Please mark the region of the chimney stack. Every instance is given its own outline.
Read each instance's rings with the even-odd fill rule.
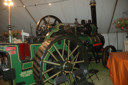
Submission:
[[[96,1],[95,0],[91,0],[90,3],[91,11],[92,23],[96,26],[97,26],[97,22],[96,11]]]

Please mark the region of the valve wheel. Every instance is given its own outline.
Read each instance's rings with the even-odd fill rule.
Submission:
[[[48,34],[49,28],[51,28],[53,26],[58,25],[56,24],[62,23],[60,19],[52,15],[48,15],[44,17],[38,21],[36,29],[36,35],[39,36],[45,36],[46,34],[47,32]]]
[[[64,36],[60,36],[52,38],[43,42],[41,46],[39,48],[34,59],[33,65],[34,77],[36,81],[37,84],[44,84],[53,85],[54,78],[55,78],[63,74],[70,78],[72,76],[70,76],[72,72],[73,71],[79,68],[86,67],[87,67],[88,64],[86,64],[87,58],[87,57],[83,48],[79,42],[73,37],[68,36],[66,35],[62,35]]]
[[[116,48],[114,46],[110,45],[106,47],[105,48],[103,52],[102,62],[103,66],[107,68],[107,65],[106,67],[108,59],[109,55],[109,53],[114,52],[116,52]]]

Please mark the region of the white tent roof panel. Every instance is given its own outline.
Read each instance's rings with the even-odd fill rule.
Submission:
[[[85,20],[91,19],[91,15],[90,6],[89,7],[90,0],[22,0],[22,1],[25,5],[30,13],[36,21],[36,22],[43,17],[47,15],[54,15],[61,19],[63,23],[74,23],[74,19],[77,18],[78,18],[79,23],[82,19],[87,19]],[[22,29],[27,32],[30,32],[30,23],[32,23],[34,27],[34,32],[35,34],[35,30],[36,24],[31,17],[27,12],[21,3],[20,0],[13,0],[15,4],[13,5],[15,6],[10,8],[12,9],[11,12],[12,12],[11,19],[11,23],[13,29],[15,25],[15,29]],[[113,11],[116,0],[96,0],[97,6],[96,4],[97,16],[97,22],[100,34],[101,33],[106,33],[108,30],[112,16]],[[7,30],[8,22],[8,12],[7,7],[3,6],[3,2],[0,2],[0,26],[1,32]],[[115,14],[114,19],[116,19],[119,17],[123,17],[122,13],[124,12],[128,12],[128,0],[118,0],[118,2]],[[116,30],[113,25],[111,26],[115,29],[111,29],[110,32],[116,32]],[[49,2],[53,4],[50,6],[46,3],[50,3]],[[37,6],[34,6],[35,4]],[[33,6],[31,6],[32,4]]]

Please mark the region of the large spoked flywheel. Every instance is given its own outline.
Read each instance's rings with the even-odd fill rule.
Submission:
[[[36,81],[37,84],[46,85],[53,85],[53,79],[63,74],[66,75],[68,76],[66,77],[70,77],[70,76],[72,72],[73,71],[79,68],[83,68],[83,66],[86,70],[87,65],[88,67],[87,60],[86,52],[85,50],[78,41],[78,40],[73,37],[71,37],[67,35],[62,35],[64,36],[60,36],[52,38],[43,42],[36,54],[33,65],[34,77]]]
[[[60,19],[52,15],[48,15],[44,17],[39,20],[37,24],[36,31],[36,35],[39,36],[44,36],[51,30],[49,29],[56,25],[60,23],[62,23]]]

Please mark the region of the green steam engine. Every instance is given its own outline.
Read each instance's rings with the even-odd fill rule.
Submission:
[[[52,15],[49,15],[42,18],[37,24],[36,32],[37,36],[32,40],[31,44],[26,43],[14,44],[0,44],[0,74],[1,78],[9,82],[14,85],[35,85],[33,84],[42,85],[53,85],[53,79],[57,77],[63,74],[64,74],[71,78],[72,74],[72,71],[77,70],[75,69],[81,68],[88,69],[88,65],[90,60],[95,59],[96,63],[100,62],[100,58],[101,59],[104,66],[106,66],[107,60],[110,52],[115,51],[116,51],[115,47],[110,45],[104,48],[103,48],[105,41],[103,36],[99,33],[98,34],[98,29],[96,19],[96,9],[95,5],[97,4],[93,0],[90,4],[91,8],[92,20],[85,21],[87,20],[81,20],[81,24],[78,23],[77,19],[75,19],[75,21],[73,25],[67,24],[62,23],[60,19]]]

